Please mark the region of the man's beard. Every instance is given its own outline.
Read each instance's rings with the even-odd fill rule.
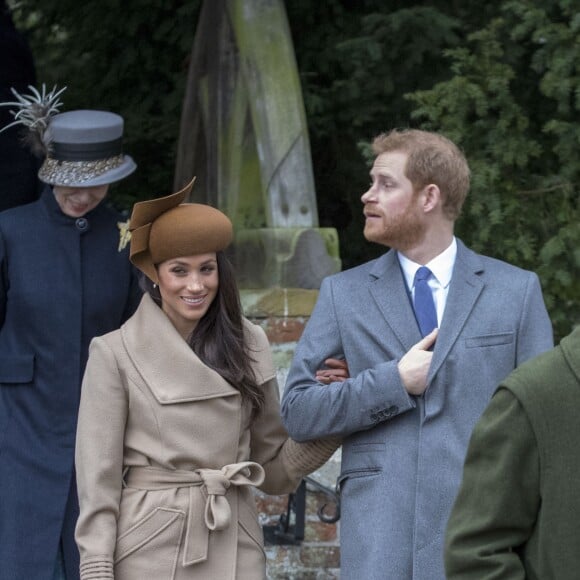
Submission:
[[[371,230],[367,231],[366,225],[364,232],[365,238],[369,241],[385,245],[402,252],[416,246],[423,240],[425,233],[425,226],[421,221],[416,208],[415,198],[413,199],[402,214],[393,218],[385,217],[386,221],[385,227],[380,231]]]

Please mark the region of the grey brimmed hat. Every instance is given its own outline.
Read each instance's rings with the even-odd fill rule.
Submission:
[[[38,173],[39,179],[44,182],[53,185],[74,187],[97,186],[116,182],[130,175],[136,168],[136,164],[130,156],[123,153],[122,142],[124,123],[122,117],[112,112],[93,110],[76,110],[53,115],[46,130],[46,140],[48,147],[47,155]]]

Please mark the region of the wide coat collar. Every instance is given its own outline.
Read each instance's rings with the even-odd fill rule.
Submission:
[[[433,359],[428,376],[433,377],[440,368],[464,327],[484,287],[484,282],[481,275],[484,271],[484,262],[480,256],[466,247],[461,241],[457,239],[457,254],[443,318],[434,350]],[[391,250],[375,262],[369,273],[370,279],[370,291],[388,324],[406,352],[421,339],[418,325],[409,322],[414,320],[414,315],[408,292],[395,250]]]
[[[145,293],[136,312],[121,328],[121,337],[129,357],[145,383],[160,404],[169,404],[230,396],[239,396],[240,392],[222,378],[219,374],[201,361],[179,334],[166,315],[155,303],[149,295]]]

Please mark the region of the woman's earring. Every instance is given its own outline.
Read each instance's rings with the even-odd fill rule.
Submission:
[[[155,282],[153,285],[154,290],[155,289],[157,289],[157,285]]]

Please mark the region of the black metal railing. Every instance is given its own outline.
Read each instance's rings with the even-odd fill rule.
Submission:
[[[328,503],[324,503],[317,511],[317,515],[322,522],[330,524],[337,522],[340,518],[340,498],[337,492],[314,479],[307,476],[301,482],[296,492],[289,495],[286,512],[280,515],[278,524],[263,526],[265,543],[272,545],[290,545],[299,544],[304,538],[306,503],[306,495],[309,487],[315,491],[323,493],[335,505],[332,514],[327,514]]]

